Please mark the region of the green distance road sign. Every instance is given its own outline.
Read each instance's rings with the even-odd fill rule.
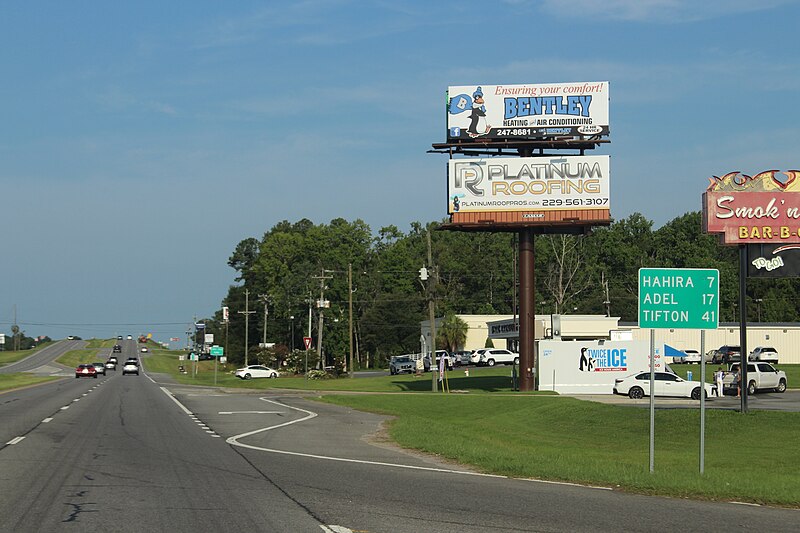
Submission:
[[[719,310],[719,270],[712,269],[640,268],[639,273],[639,288],[638,315],[640,328],[659,329],[717,329]]]
[[[224,355],[224,351],[223,347],[219,346],[212,346],[210,349],[210,355],[212,356],[219,357]]]

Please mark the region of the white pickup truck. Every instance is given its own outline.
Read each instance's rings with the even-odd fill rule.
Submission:
[[[787,385],[787,380],[785,372],[774,368],[771,364],[764,362],[747,362],[747,386],[748,394],[755,394],[756,391],[763,390],[773,390],[781,393],[785,392]],[[737,379],[739,372],[741,363],[732,363],[723,381],[723,390],[736,394],[739,386]]]

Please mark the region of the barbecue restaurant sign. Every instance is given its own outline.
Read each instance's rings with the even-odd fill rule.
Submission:
[[[709,186],[703,195],[703,230],[708,233],[720,233],[724,244],[775,244],[779,243],[794,244],[800,243],[800,170],[783,171],[771,170],[750,176],[735,172],[729,173],[721,177],[712,177]]]

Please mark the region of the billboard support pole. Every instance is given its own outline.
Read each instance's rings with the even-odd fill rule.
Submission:
[[[741,405],[740,409],[743,414],[748,412],[748,393],[747,386],[748,382],[747,369],[748,354],[747,349],[747,317],[746,300],[747,258],[747,246],[744,244],[739,244],[739,273],[740,283],[739,292],[740,332],[740,375],[739,386],[741,393]]]
[[[520,343],[519,349],[520,361],[520,391],[534,391],[534,342],[535,300],[534,265],[534,228],[527,227],[519,231],[519,267],[520,293],[519,333]]]

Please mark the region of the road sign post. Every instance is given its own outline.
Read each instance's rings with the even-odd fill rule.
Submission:
[[[215,363],[214,384],[216,387],[217,381],[217,371],[219,358],[224,355],[224,348],[220,346],[214,345],[210,347],[210,355],[214,357]]]
[[[655,374],[654,369],[655,329],[698,329],[702,332],[707,329],[717,329],[719,313],[719,270],[713,269],[641,268],[639,272],[639,295],[638,308],[639,328],[650,328],[650,471],[654,472],[654,466]],[[701,352],[701,383],[700,474],[704,469],[705,390],[705,354]],[[704,336],[701,336],[701,350],[705,349]]]

